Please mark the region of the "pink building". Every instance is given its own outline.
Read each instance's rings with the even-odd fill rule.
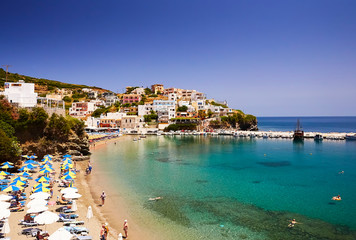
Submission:
[[[124,94],[123,97],[122,102],[123,104],[128,103],[133,103],[140,102],[141,100],[141,95],[137,94]]]

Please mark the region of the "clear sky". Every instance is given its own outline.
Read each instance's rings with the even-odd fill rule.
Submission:
[[[1,2],[0,27],[0,64],[11,64],[11,72],[66,82],[93,85],[121,93],[126,86],[149,86],[158,82],[169,87],[193,89],[206,93],[209,98],[229,101],[229,106],[259,116],[309,116],[356,115],[356,0],[274,0],[141,0],[12,0]]]

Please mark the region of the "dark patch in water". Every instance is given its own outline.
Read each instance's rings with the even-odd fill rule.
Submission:
[[[163,162],[169,162],[169,158],[156,158],[156,161]]]
[[[334,202],[328,202],[329,205],[336,205],[336,203]]]
[[[257,162],[258,164],[269,167],[282,167],[289,166],[292,164],[288,161],[279,161],[275,162]]]
[[[251,183],[257,184],[261,183],[261,181],[254,181]]]
[[[208,181],[206,180],[197,180],[194,182],[199,183],[201,184],[202,183],[208,183]]]

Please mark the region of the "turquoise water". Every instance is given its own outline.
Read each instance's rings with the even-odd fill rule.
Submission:
[[[351,116],[349,117],[258,117],[258,126],[260,130],[267,131],[293,131],[296,126],[297,119],[299,118],[305,132],[321,132],[325,133],[330,132],[356,132],[356,116]]]
[[[180,226],[194,229],[201,234],[199,239],[210,236],[213,232],[223,239],[356,239],[356,193],[355,189],[356,175],[356,142],[348,141],[330,141],[316,142],[307,140],[303,142],[281,139],[252,139],[227,137],[177,136],[153,136],[134,143],[131,138],[119,141],[116,145],[110,144],[105,148],[95,151],[93,157],[110,175],[115,181],[126,186],[134,192],[140,206]],[[302,223],[291,229],[287,227],[290,218],[295,218]],[[163,196],[162,200],[154,202],[147,201],[148,197]],[[343,201],[330,201],[331,197],[340,194]],[[338,173],[344,170],[344,174]]]

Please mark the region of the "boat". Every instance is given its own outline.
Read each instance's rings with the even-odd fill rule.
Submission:
[[[146,136],[145,135],[141,135],[140,138],[143,139],[141,138],[146,138]]]
[[[299,118],[297,121],[297,125],[293,136],[294,140],[303,140],[304,138],[304,130],[303,132],[302,127],[300,123],[300,122]]]
[[[356,140],[356,134],[352,135],[346,135],[345,138],[347,140]]]
[[[322,141],[323,140],[323,136],[321,134],[317,134],[314,136],[314,140],[317,141]]]

